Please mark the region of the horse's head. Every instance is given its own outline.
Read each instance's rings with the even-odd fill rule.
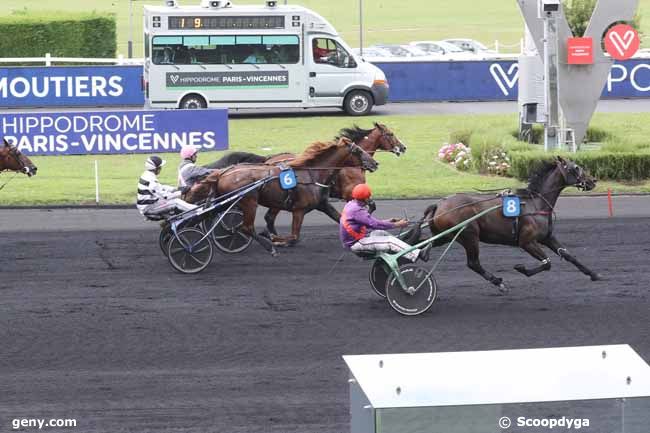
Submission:
[[[375,128],[374,129],[379,135],[377,143],[378,144],[377,148],[382,150],[391,152],[398,156],[406,152],[407,147],[389,128],[382,124],[375,122],[374,124]]]
[[[345,146],[348,150],[350,156],[351,156],[353,165],[361,168],[368,171],[373,172],[377,170],[379,163],[372,158],[365,150],[348,138],[342,137],[337,144],[340,146]]]
[[[558,156],[556,159],[556,164],[560,171],[564,179],[565,184],[568,186],[574,186],[583,191],[589,191],[595,188],[597,180],[588,174],[584,169],[574,162],[570,160],[566,160]]]
[[[19,149],[15,146],[10,144],[4,137],[3,139],[3,143],[0,147],[0,171],[7,170],[22,172],[26,174],[30,177],[36,174],[37,168],[27,156],[21,153]]]

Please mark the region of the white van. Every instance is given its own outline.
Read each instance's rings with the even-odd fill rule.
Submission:
[[[373,106],[385,104],[388,96],[388,85],[384,73],[377,67],[356,56],[328,22],[316,13],[303,7],[291,5],[278,5],[276,1],[269,0],[262,6],[234,6],[230,1],[204,0],[200,6],[178,6],[176,0],[167,0],[165,6],[144,6],[144,33],[145,55],[144,78],[147,105],[153,108],[187,108],[226,107],[230,108],[317,107],[340,107],[352,116],[369,114]]]

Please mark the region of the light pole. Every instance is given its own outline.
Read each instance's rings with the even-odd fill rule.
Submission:
[[[360,52],[360,56],[363,56],[363,44],[364,46],[363,37],[363,0],[359,0],[359,36]]]
[[[129,0],[129,32],[128,49],[127,47],[128,53],[128,58],[133,58],[133,1],[135,0]]]

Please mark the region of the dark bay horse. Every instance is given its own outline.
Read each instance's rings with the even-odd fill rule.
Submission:
[[[29,177],[36,175],[37,168],[28,157],[21,152],[16,146],[10,144],[7,140],[3,138],[3,144],[0,145],[0,172],[8,170],[10,171],[21,172],[25,174]]]
[[[504,217],[500,209],[489,213],[473,222],[461,233],[457,240],[465,248],[468,267],[496,286],[502,291],[507,290],[502,280],[485,270],[481,265],[479,258],[479,242],[519,247],[541,262],[540,266],[530,269],[521,264],[514,266],[517,271],[529,277],[551,269],[551,260],[541,247],[546,246],[560,257],[570,262],[594,281],[600,279],[599,275],[582,264],[557,240],[553,233],[554,206],[562,190],[568,186],[574,186],[584,191],[592,190],[595,186],[596,181],[574,162],[557,157],[553,162],[545,162],[532,176],[526,189],[516,191],[522,200],[521,215],[518,219]],[[424,220],[428,222],[432,234],[440,233],[501,202],[502,198],[498,196],[491,198],[481,195],[456,194],[448,197],[431,206],[425,211]],[[449,242],[451,238],[441,240],[437,245]]]
[[[355,125],[353,127],[340,130],[335,140],[346,138],[358,145],[373,158],[377,151],[383,151],[390,152],[398,156],[406,152],[407,146],[388,128],[384,124],[374,123],[374,127],[370,129],[362,129]],[[364,169],[348,165],[355,165],[350,156],[344,163],[346,167],[340,170],[327,185],[329,189],[329,197],[342,199],[348,201],[352,199],[351,195],[353,187],[366,181]],[[265,235],[269,236],[276,235],[275,221],[278,214],[282,209],[278,208],[269,208],[264,217],[267,224]],[[327,215],[338,224],[341,214],[333,207],[329,201],[324,201],[317,209]],[[265,162],[270,163],[277,163],[290,160],[296,156],[289,153],[269,157]]]
[[[278,208],[292,212],[292,234],[285,238],[277,237],[274,241],[283,244],[291,244],[299,241],[300,231],[305,213],[320,206],[328,197],[328,190],[322,186],[327,185],[338,169],[351,155],[352,163],[366,170],[373,171],[377,169],[378,163],[357,145],[344,137],[336,142],[330,143],[315,143],[310,146],[299,156],[287,162],[286,166],[293,169],[297,180],[297,186],[289,191],[282,189],[278,179],[273,179],[262,187],[248,194],[237,204],[243,213],[242,231],[250,235],[274,255],[276,252],[273,243],[266,238],[255,233],[254,228],[255,215],[258,204],[270,208]],[[219,196],[269,176],[277,176],[283,168],[270,164],[245,164],[233,166],[213,173],[192,188],[185,198],[190,202],[197,202],[209,196]]]

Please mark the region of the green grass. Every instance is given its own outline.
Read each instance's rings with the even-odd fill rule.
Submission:
[[[387,116],[381,118],[408,146],[408,152],[399,158],[387,153],[377,153],[380,169],[368,178],[378,198],[398,198],[447,195],[457,192],[479,189],[505,188],[521,185],[516,179],[489,176],[460,172],[436,160],[437,151],[455,130],[473,130],[471,141],[477,143],[484,139],[491,139],[499,133],[510,143],[514,140],[509,135],[516,123],[516,115],[439,116],[435,115]],[[98,159],[100,178],[100,203],[106,204],[134,202],[137,181],[146,155],[106,156],[65,156],[32,158],[39,168],[39,174],[31,179],[19,174],[0,194],[0,205],[39,204],[75,204],[94,203],[95,192],[94,179],[94,160]],[[230,135],[231,149],[270,154],[286,151],[298,152],[314,141],[331,139],[339,129],[357,122],[362,126],[369,127],[372,120],[341,117],[310,117],[299,120],[282,118],[266,119],[234,119],[230,121]],[[613,136],[625,137],[629,130],[630,146],[638,146],[647,141],[650,114],[600,114],[594,117],[593,125],[598,128],[609,130]],[[610,188],[617,192],[650,192],[650,181],[624,184],[611,182],[600,182],[596,192],[603,192]],[[163,182],[175,184],[178,157],[174,154],[165,154],[168,163],[161,177]],[[221,152],[201,153],[199,163],[207,163],[221,156]],[[12,174],[2,174],[0,184],[6,180]]]
[[[466,37],[478,39],[491,46],[497,39],[502,44],[516,45],[523,36],[523,21],[515,0],[444,0],[440,1],[422,0],[375,0],[364,2],[365,45],[381,42],[390,43],[403,43],[415,40],[432,40],[456,37]],[[41,14],[50,10],[83,11],[108,11],[117,15],[118,52],[126,55],[130,31],[130,0],[52,0],[45,2],[38,0],[3,0],[0,15],[27,8],[28,13],[37,12]],[[330,21],[351,46],[359,46],[358,29],[358,0],[289,0],[289,4],[299,4],[314,10]],[[147,4],[162,4],[161,0],[138,0],[133,2],[133,37],[136,56],[142,56],[142,5]],[[641,20],[642,31],[650,35],[650,18]],[[234,0],[234,4],[263,4],[263,0]],[[650,0],[640,0],[640,13],[650,10]],[[180,0],[182,5],[199,5],[199,0]],[[517,51],[516,47],[508,49]]]

